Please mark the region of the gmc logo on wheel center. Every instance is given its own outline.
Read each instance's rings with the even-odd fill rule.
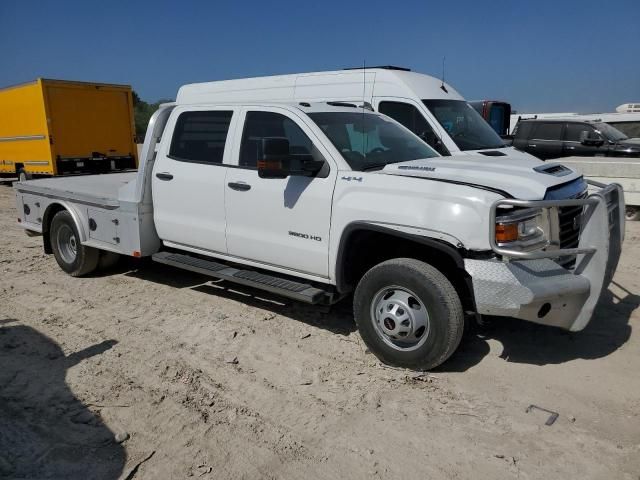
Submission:
[[[308,234],[291,231],[287,233],[291,236],[312,240],[318,241],[322,241],[322,239],[320,236],[310,235]]]

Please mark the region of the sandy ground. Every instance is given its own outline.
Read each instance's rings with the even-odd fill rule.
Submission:
[[[28,238],[16,224],[13,193],[7,183],[0,188],[0,474],[10,478],[179,479],[190,477],[209,479],[305,478],[394,479],[638,479],[640,475],[640,384],[639,295],[640,222],[628,225],[624,254],[609,295],[586,330],[577,334],[505,319],[483,334],[467,334],[455,356],[437,371],[427,374],[384,368],[363,346],[346,303],[327,311],[287,301],[147,262],[125,262],[111,272],[77,280],[61,272],[53,258],[42,253],[40,238]],[[553,426],[545,426],[548,413],[526,410],[531,403],[560,413]]]

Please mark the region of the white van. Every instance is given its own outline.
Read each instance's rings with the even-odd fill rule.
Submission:
[[[480,154],[493,157],[508,156],[531,159],[535,157],[505,145],[501,138],[465,99],[454,88],[438,79],[399,67],[385,66],[378,67],[251,78],[191,84],[180,87],[177,98],[177,103],[195,103],[202,101],[232,102],[238,101],[301,102],[317,102],[328,101],[370,104],[374,109],[394,119],[412,131],[443,155]]]

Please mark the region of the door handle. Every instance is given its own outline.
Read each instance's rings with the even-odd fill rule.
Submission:
[[[573,146],[566,146],[565,148],[569,150],[573,150],[577,147]]]
[[[229,182],[228,185],[231,189],[238,191],[247,191],[251,189],[251,185],[248,184],[243,182]]]
[[[532,148],[536,148],[538,146],[535,144],[529,144],[528,147]]]
[[[165,172],[158,172],[160,173],[156,173],[156,177],[161,180],[168,181],[173,179],[173,175],[169,173]]]

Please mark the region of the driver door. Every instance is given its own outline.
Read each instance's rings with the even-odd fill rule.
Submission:
[[[564,149],[564,156],[606,156],[606,147],[594,145],[586,145],[581,143],[581,136],[582,132],[588,132],[586,133],[593,136],[600,135],[595,132],[594,128],[590,125],[578,123],[567,123],[565,127],[563,147]]]

